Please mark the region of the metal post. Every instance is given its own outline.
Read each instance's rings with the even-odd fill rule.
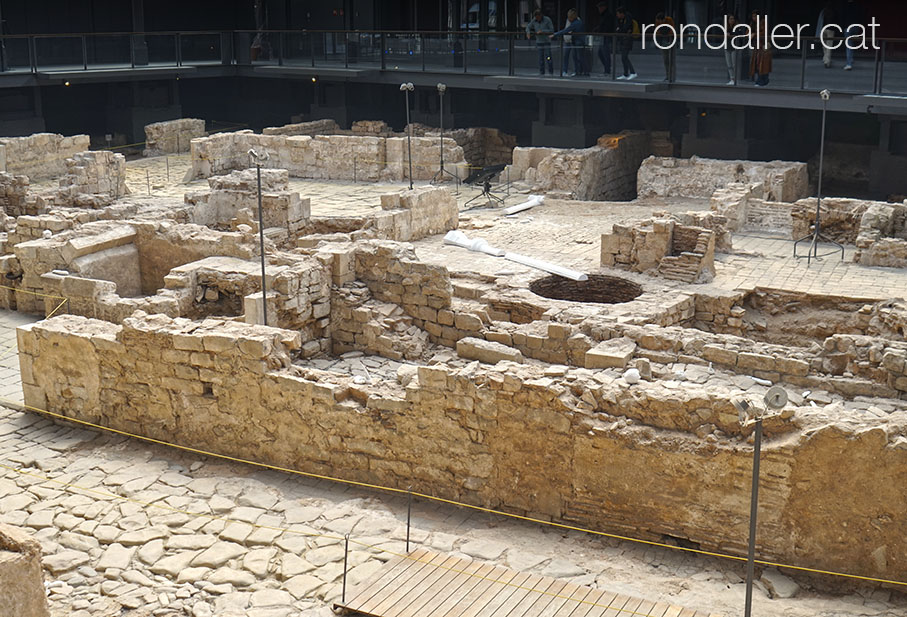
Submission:
[[[169,161],[169,156],[165,156],[167,182],[169,183],[170,182]]]
[[[810,257],[816,257],[818,240],[821,232],[820,225],[820,213],[822,194],[822,185],[824,166],[824,147],[826,123],[827,103],[827,99],[823,98],[822,123],[820,137],[820,156],[817,189],[817,200],[815,224],[815,234],[811,252],[808,258],[808,265]]]
[[[147,192],[149,196],[151,195],[150,176],[149,170],[146,167],[146,184]]]
[[[412,127],[410,119],[410,112],[409,93],[415,89],[411,82],[407,82],[400,85],[400,89],[405,92],[406,113],[407,133],[409,167],[409,189],[413,190],[413,175],[412,152],[411,138],[412,136]]]
[[[561,35],[559,44],[560,54],[560,74],[559,72],[560,77],[564,77],[564,39]]]
[[[344,42],[345,64],[345,68],[349,68],[349,33],[345,31],[344,35],[345,43]],[[424,65],[423,68],[424,71]]]
[[[615,33],[612,37],[611,54],[612,56],[611,69],[612,67],[611,76],[612,81],[616,80],[617,60],[617,47],[618,39]]]
[[[314,34],[310,33],[308,34],[310,45],[311,66],[314,68],[315,66],[315,43]]]
[[[425,72],[426,68],[425,44],[425,37],[424,33],[419,35],[421,55],[422,68],[422,72]]]
[[[36,41],[34,36],[28,37],[28,41],[29,61],[32,74],[37,72],[37,56]]]
[[[409,554],[410,550],[410,538],[411,516],[412,503],[413,497],[411,489],[413,487],[409,487],[408,490],[407,524],[406,537],[406,553]]]
[[[752,603],[752,589],[754,573],[755,546],[758,502],[758,490],[762,432],[762,418],[757,418],[755,422],[754,449],[752,479],[751,503],[748,557],[747,561],[745,607],[745,617],[751,617]]]
[[[464,35],[463,54],[463,62],[464,74],[468,72],[468,48],[469,34]]]
[[[282,66],[284,63],[284,32],[277,32],[278,42],[278,66]]]
[[[135,44],[134,35],[130,34],[128,36],[130,47],[130,56],[131,68],[135,68],[136,63]]]
[[[344,541],[344,552],[343,571],[342,590],[341,601],[345,603],[345,598],[347,578],[348,551],[349,539],[349,534],[346,534]]]
[[[358,157],[354,157],[353,164],[353,177],[354,183],[357,182],[357,163]]]
[[[182,66],[182,46],[181,35],[178,31],[176,34],[176,60],[177,66]]]
[[[386,41],[385,34],[383,31],[380,35],[380,44],[381,48],[380,53],[381,60],[380,65],[382,71],[386,69]]]
[[[439,121],[440,133],[440,168],[439,172],[443,177],[444,167],[444,148],[443,144],[444,134],[444,128],[443,117],[444,113],[443,108],[444,93],[446,88],[441,87],[442,84],[438,84],[440,117]]]
[[[266,271],[264,241],[264,233],[261,179],[261,166],[260,161],[256,160],[257,176],[258,210],[259,226],[260,253],[261,267],[262,310],[262,321],[263,325],[267,326],[267,308],[266,295],[267,291],[266,284]]]
[[[508,75],[513,76],[515,73],[515,49],[514,36],[508,35]]]
[[[83,70],[87,70],[88,66],[87,57],[87,44],[85,35],[81,35],[82,62],[83,60]]]

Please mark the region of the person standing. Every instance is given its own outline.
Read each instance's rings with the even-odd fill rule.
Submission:
[[[633,43],[634,28],[632,16],[621,6],[616,9],[615,13],[616,17],[615,28],[616,33],[622,35],[619,39],[617,43],[621,56],[623,68],[623,74],[616,78],[629,80],[636,79],[637,75],[628,55],[632,49]]]
[[[583,21],[579,18],[576,8],[571,8],[568,12],[565,27],[561,30],[553,34],[552,38],[562,36],[564,40],[564,54],[562,68],[564,74],[567,74],[569,69],[569,61],[572,53],[574,65],[574,71],[573,76],[581,76],[585,74],[583,58],[585,46],[584,41],[584,37],[580,34],[583,30]]]
[[[527,24],[526,29],[527,39],[531,40],[534,35],[538,54],[539,70],[539,76],[544,76],[546,65],[549,75],[553,75],[553,65],[551,53],[551,49],[550,36],[554,31],[553,23],[550,18],[544,15],[541,10],[536,9],[532,20]]]
[[[769,84],[769,75],[772,69],[772,53],[767,39],[764,20],[760,19],[759,13],[753,10],[753,20],[751,34],[751,44],[752,54],[750,60],[750,75],[757,87],[763,87]]]
[[[819,37],[823,50],[823,64],[825,68],[831,68],[832,64],[832,56],[833,38],[835,34],[834,30],[828,27],[835,24],[834,8],[831,2],[827,2],[818,17],[816,29],[816,37]]]
[[[856,0],[847,0],[842,12],[842,21],[841,26],[846,28],[847,41],[845,41],[846,53],[846,63],[843,70],[852,70],[854,59],[854,51],[850,45],[851,41],[850,38],[859,34],[860,26],[864,24],[865,16],[862,8]]]
[[[605,77],[611,73],[611,36],[614,32],[615,27],[614,16],[609,10],[607,2],[602,1],[597,4],[597,8],[599,13],[599,22],[595,32],[601,35],[598,42],[598,47],[597,54],[603,66]]]
[[[740,36],[742,28],[738,22],[735,15],[729,14],[726,18],[727,27],[724,52],[725,61],[728,74],[728,80],[727,85],[737,85],[737,74],[740,52],[734,45],[735,36]]]
[[[665,72],[665,77],[664,81],[669,82],[673,81],[674,75],[674,48],[671,46],[662,49],[663,60]],[[660,25],[668,25],[672,31],[675,27],[675,22],[670,16],[666,16],[664,12],[657,12],[655,21],[656,31]],[[661,35],[661,47],[664,47],[668,41],[672,41],[672,37],[668,35]]]

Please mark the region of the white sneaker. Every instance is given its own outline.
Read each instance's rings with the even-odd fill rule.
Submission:
[[[843,67],[845,71],[849,71],[853,69],[852,65],[848,64]]]
[[[637,76],[637,74],[635,73],[631,73],[627,78],[627,80],[631,80],[636,78]]]
[[[729,80],[726,85],[735,85],[735,84],[734,80]]]
[[[616,78],[618,80],[624,80],[628,79],[628,77],[623,75],[621,75]]]

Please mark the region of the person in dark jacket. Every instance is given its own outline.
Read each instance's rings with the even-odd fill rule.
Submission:
[[[564,28],[552,35],[552,39],[561,36],[564,38],[564,54],[562,67],[564,74],[568,74],[569,62],[571,55],[573,56],[574,66],[574,76],[581,76],[586,74],[584,66],[585,40],[584,29],[584,25],[582,21],[579,17],[576,8],[571,8],[567,14],[567,20]]]
[[[619,37],[617,43],[623,66],[623,74],[616,79],[622,79],[631,80],[637,77],[635,70],[629,58],[629,54],[632,49],[634,29],[632,16],[621,6],[616,9],[615,33],[626,35]]]
[[[751,44],[752,54],[750,58],[750,65],[749,72],[751,77],[754,81],[756,86],[763,87],[769,84],[769,75],[772,69],[773,54],[770,45],[767,41],[765,30],[765,21],[760,18],[758,11],[753,11],[752,16]]]
[[[534,18],[526,25],[526,34],[528,39],[535,37],[538,55],[539,67],[539,76],[544,75],[546,66],[548,70],[548,75],[553,75],[553,64],[551,54],[551,47],[550,36],[554,31],[553,24],[550,18],[544,15],[541,10],[536,9],[534,13]]]
[[[603,65],[605,77],[611,73],[611,36],[614,32],[615,25],[614,18],[608,7],[608,2],[598,2],[597,7],[599,14],[599,21],[595,32],[601,35],[597,40],[598,46],[597,55]]]

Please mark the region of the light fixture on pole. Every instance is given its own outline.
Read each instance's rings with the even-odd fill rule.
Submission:
[[[248,154],[255,161],[257,172],[258,221],[259,227],[260,252],[261,268],[261,295],[262,299],[261,306],[262,323],[267,327],[267,309],[266,296],[267,292],[266,283],[266,266],[265,259],[263,211],[262,200],[261,171],[261,162],[269,160],[269,153],[262,151],[260,153],[253,149],[249,149]]]
[[[812,259],[816,259],[837,253],[840,249],[842,262],[844,258],[844,247],[839,243],[821,234],[820,214],[822,195],[822,185],[824,166],[824,151],[827,105],[831,95],[829,90],[823,89],[819,94],[823,104],[820,143],[820,153],[817,188],[817,200],[813,232],[795,241],[793,249],[793,257],[805,257],[797,254],[797,245],[802,242],[810,241],[809,252],[805,255],[808,267]],[[819,241],[835,245],[837,249],[822,255],[817,254]]]
[[[443,120],[444,116],[444,104],[443,106],[444,97],[447,87],[445,83],[438,83],[437,88],[439,95],[439,100],[440,120],[439,124],[440,130],[440,164],[438,172],[434,175],[431,181],[432,183],[443,182],[445,174],[456,179],[456,176],[445,169],[444,162],[444,124]]]
[[[766,416],[767,409],[778,410],[784,407],[788,401],[788,396],[785,390],[779,386],[772,386],[763,397],[764,408],[760,409],[747,399],[733,399],[732,403],[738,412],[738,420],[742,427],[754,426],[754,442],[749,535],[746,577],[745,606],[744,617],[751,617],[752,605],[752,591],[754,572],[756,529],[758,502],[759,472],[763,429],[763,420]]]
[[[406,108],[406,119],[408,131],[407,137],[408,145],[409,171],[409,187],[411,191],[413,187],[412,148],[411,140],[412,136],[412,126],[410,120],[410,112],[409,93],[414,90],[414,85],[410,82],[401,83],[400,90],[405,92]]]

